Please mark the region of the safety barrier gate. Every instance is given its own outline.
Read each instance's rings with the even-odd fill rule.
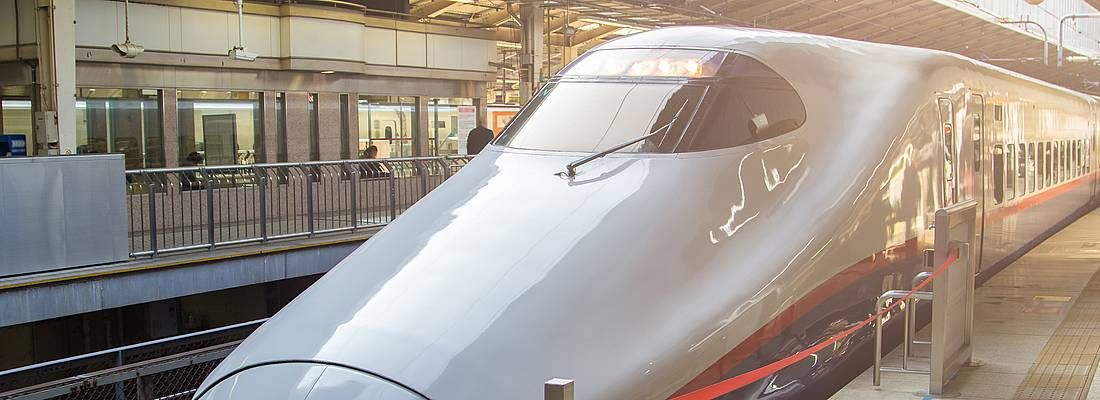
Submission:
[[[971,363],[974,302],[974,290],[976,267],[972,261],[971,244],[976,236],[976,202],[969,201],[936,211],[934,223],[934,248],[926,259],[935,270],[918,274],[913,280],[914,286],[911,291],[891,290],[880,296],[876,305],[876,320],[875,355],[873,373],[873,386],[880,386],[882,372],[895,372],[925,374],[929,375],[928,394],[943,394],[947,385],[963,366]],[[902,364],[900,368],[882,366],[882,346],[883,310],[887,308],[890,300],[903,301],[904,333],[902,347]],[[914,340],[915,312],[916,304],[921,301],[932,301],[931,341],[923,342]],[[928,369],[918,369],[910,367],[911,347],[915,344],[931,345]],[[922,291],[930,285],[933,290]]]

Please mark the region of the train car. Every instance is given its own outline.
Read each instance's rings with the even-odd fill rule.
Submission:
[[[1089,97],[954,54],[796,33],[728,27],[678,27],[645,32],[611,41],[585,54],[547,84],[518,114],[497,140],[468,165],[359,248],[242,343],[205,381],[195,396],[202,399],[302,398],[471,399],[537,399],[548,378],[575,379],[578,399],[671,399],[797,353],[867,318],[881,292],[903,288],[922,267],[920,250],[932,247],[931,222],[937,209],[974,198],[979,205],[981,274],[987,276],[1089,208],[1096,195],[1096,101]],[[804,399],[828,396],[827,386],[846,383],[843,373],[868,367],[871,329],[864,330],[721,399]]]

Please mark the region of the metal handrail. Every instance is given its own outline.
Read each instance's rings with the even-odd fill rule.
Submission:
[[[128,193],[130,257],[157,256],[165,253],[195,250],[213,250],[219,246],[234,245],[338,232],[348,232],[384,226],[470,161],[472,156],[447,156],[252,164],[138,169],[126,171]]]
[[[148,341],[130,345],[64,358],[39,363],[2,371],[0,371],[0,378],[27,371],[59,365],[123,352],[136,349],[177,341],[229,331],[255,325],[259,325],[267,321],[269,318],[254,320],[212,329]]]

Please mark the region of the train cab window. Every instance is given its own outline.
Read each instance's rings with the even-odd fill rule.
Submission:
[[[665,131],[652,138],[623,149],[619,152],[672,152],[704,91],[702,86],[666,83],[612,82],[560,82],[547,85],[501,135],[497,143],[516,148],[561,151],[598,152],[654,132]]]
[[[1003,146],[998,144],[994,146],[993,150],[992,165],[993,190],[994,202],[996,204],[1002,203],[1004,199],[1004,162],[1005,156]]]
[[[1015,190],[1016,176],[1015,172],[1016,168],[1016,145],[1012,144],[1006,144],[1004,148],[1005,150],[1005,158],[1004,162],[1005,170],[1004,176],[1005,196],[1006,201],[1015,198]]]
[[[801,126],[806,120],[805,110],[799,95],[787,81],[765,65],[749,57],[738,56],[731,61],[727,60],[720,75],[721,81],[710,88],[701,113],[700,124],[688,135],[679,151],[688,152],[710,150],[737,146],[769,139],[789,132]]]
[[[1035,143],[1028,143],[1027,156],[1028,154],[1027,163],[1027,193],[1033,193],[1037,188],[1037,182],[1038,172],[1037,174],[1038,165],[1037,161]]]
[[[806,118],[803,103],[791,85],[774,71],[755,59],[741,54],[689,49],[610,49],[591,52],[540,91],[512,122],[495,143],[515,148],[560,151],[594,152],[610,148],[653,132],[664,131],[656,136],[625,148],[619,152],[653,153],[690,152],[732,147],[768,139],[791,131],[801,126]]]

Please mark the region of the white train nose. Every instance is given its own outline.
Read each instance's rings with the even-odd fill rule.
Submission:
[[[323,400],[364,400],[368,399],[403,400],[427,400],[426,398],[407,388],[387,379],[371,374],[336,365],[306,362],[283,362],[250,367],[227,377],[199,396],[201,400],[252,399]]]

